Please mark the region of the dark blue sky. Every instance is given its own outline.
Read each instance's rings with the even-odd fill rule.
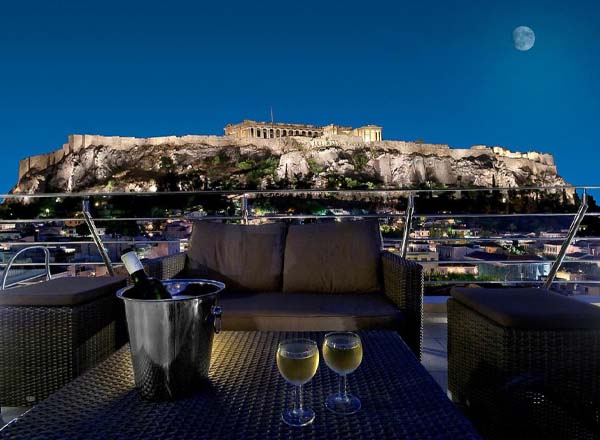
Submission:
[[[474,144],[503,145],[515,150],[535,150],[554,153],[560,173],[572,184],[596,184],[600,125],[600,1],[449,0],[431,1],[261,1],[255,2],[145,1],[3,1],[0,7],[0,136],[2,152],[0,191],[7,191],[16,181],[19,158],[58,149],[70,133],[146,136],[177,134],[222,134],[223,125],[246,118],[266,120],[273,105],[276,120],[320,124],[335,123],[351,125],[376,123],[384,126],[384,139],[423,140],[465,148]],[[519,25],[528,25],[536,31],[536,46],[528,52],[518,52],[512,45],[512,29]]]

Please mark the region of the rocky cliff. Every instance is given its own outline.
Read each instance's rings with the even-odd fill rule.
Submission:
[[[293,137],[280,139],[241,139],[224,136],[194,136],[155,138],[130,138],[75,135],[60,151],[24,159],[20,165],[20,179],[13,191],[18,193],[87,191],[197,190],[201,189],[309,187],[320,188],[405,188],[426,184],[430,186],[448,186],[515,187],[527,185],[557,186],[566,184],[558,174],[552,155],[531,152],[519,154],[500,147],[475,146],[468,149],[456,149],[443,145],[396,141],[364,142],[355,136],[324,136],[316,138]]]

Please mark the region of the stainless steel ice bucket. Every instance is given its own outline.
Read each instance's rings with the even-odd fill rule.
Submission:
[[[174,299],[162,300],[142,300],[129,298],[127,294],[131,287],[120,289],[116,295],[124,300],[130,341],[130,346],[136,387],[143,398],[153,400],[168,400],[186,396],[198,390],[207,379],[211,355],[213,336],[220,331],[221,308],[216,305],[218,294],[226,287],[221,283],[210,280],[197,279],[175,280],[162,281]],[[214,291],[194,296],[183,295],[183,290],[190,284],[199,284]]]

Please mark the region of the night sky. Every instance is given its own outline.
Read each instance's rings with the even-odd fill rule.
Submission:
[[[20,1],[0,4],[0,138],[2,150],[0,192],[8,191],[16,182],[19,158],[59,149],[71,132],[144,137],[177,134],[222,134],[224,124],[249,119],[268,120],[271,105],[276,121],[357,126],[372,123],[384,126],[383,139],[415,140],[466,147],[476,144],[501,145],[520,151],[533,150],[554,153],[560,174],[573,184],[600,184],[596,174],[600,141],[600,1],[449,0],[437,1],[243,1],[66,1]],[[531,27],[536,35],[535,47],[525,53],[514,48],[511,31],[520,24]]]

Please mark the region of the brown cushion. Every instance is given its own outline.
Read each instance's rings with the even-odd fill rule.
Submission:
[[[493,321],[505,327],[527,329],[600,329],[600,308],[557,294],[542,289],[532,288],[516,288],[496,289],[474,288],[453,288],[451,294],[458,301]]]
[[[26,286],[17,287],[0,292],[0,305],[7,306],[71,306],[89,302],[106,295],[114,295],[118,289],[125,286],[127,277],[117,276],[115,277],[70,277],[58,278]]]
[[[258,290],[275,291],[281,289],[281,283],[285,237],[287,226],[283,223],[276,223],[260,225],[241,225],[198,221],[194,223],[187,255],[186,274],[197,277],[214,279],[224,282],[229,289]]]
[[[324,295],[320,293],[297,293],[281,294],[280,292],[270,293],[229,292],[220,296],[219,303],[223,309],[223,328],[227,330],[250,331],[325,331],[387,329],[400,330],[404,319],[400,310],[382,293],[340,294]]]
[[[379,273],[381,238],[378,221],[357,221],[353,222],[340,222],[293,225],[289,227],[286,243],[283,276],[283,292],[347,293],[380,291]]]

